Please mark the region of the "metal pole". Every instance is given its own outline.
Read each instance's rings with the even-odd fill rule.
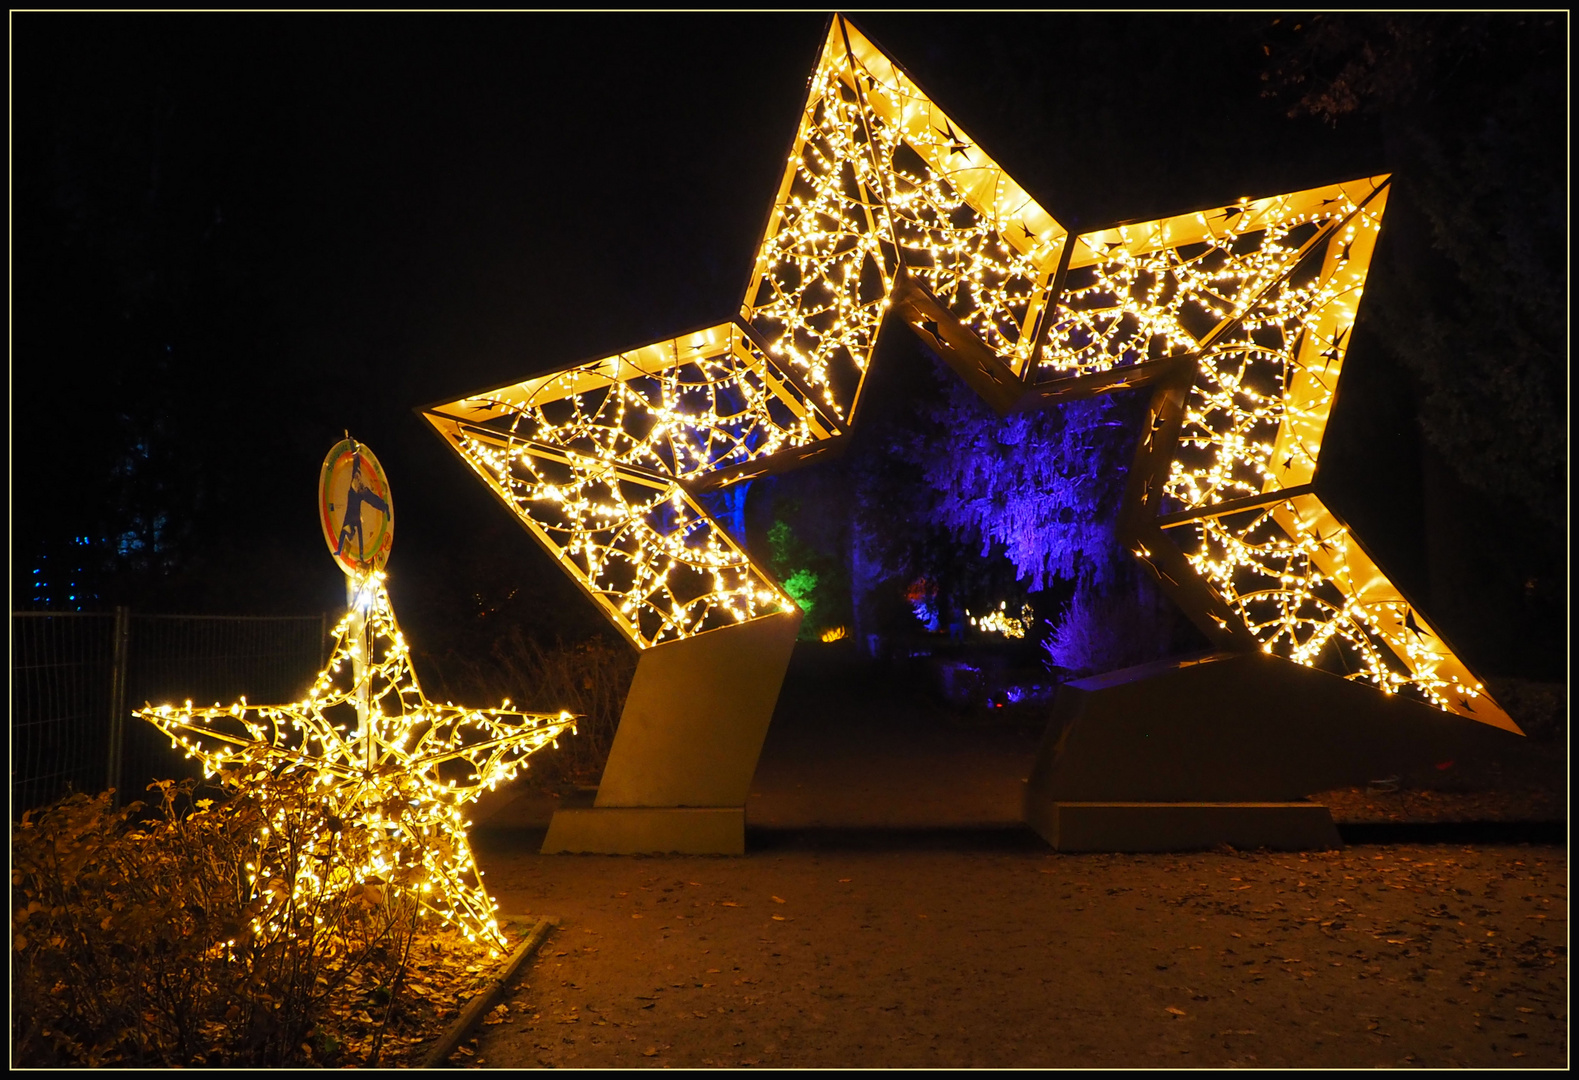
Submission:
[[[106,788],[116,790],[114,801],[117,807],[121,801],[119,790],[123,765],[125,720],[127,712],[127,672],[129,652],[129,610],[124,606],[116,606],[113,628],[113,662],[106,773]]]
[[[367,764],[371,770],[374,752],[373,732],[370,727],[370,712],[368,666],[370,645],[366,615],[359,602],[355,576],[347,575],[347,605],[351,615],[350,637],[359,644],[357,653],[353,658],[353,682],[359,729],[366,740]]]

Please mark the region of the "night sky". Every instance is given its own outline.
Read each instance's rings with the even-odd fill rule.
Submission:
[[[86,561],[99,560],[98,606],[125,601],[141,610],[305,613],[333,607],[343,589],[313,518],[317,466],[345,428],[379,454],[393,485],[398,529],[390,567],[397,609],[415,638],[438,636],[486,593],[518,591],[567,636],[595,628],[598,616],[411,410],[723,319],[736,308],[826,26],[825,16],[193,16],[13,15],[12,606],[30,607],[30,575],[44,553],[58,570],[74,557],[69,538],[88,537]],[[1062,222],[1087,229],[1387,171],[1400,156],[1398,127],[1366,113],[1331,126],[1262,96],[1271,43],[1288,30],[1261,16],[866,16],[855,20]],[[1329,446],[1333,495],[1405,588],[1428,589],[1420,445],[1410,378],[1364,335],[1364,308]],[[1382,234],[1410,213],[1402,183]],[[1372,280],[1398,271],[1397,253],[1380,252]],[[1498,75],[1477,69],[1456,72],[1459,82]]]

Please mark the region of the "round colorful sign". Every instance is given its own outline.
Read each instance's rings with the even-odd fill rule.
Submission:
[[[318,499],[320,520],[326,542],[335,559],[348,575],[383,569],[387,561],[393,537],[393,511],[389,485],[381,466],[370,450],[353,439],[347,438],[336,445],[328,454],[321,470]]]

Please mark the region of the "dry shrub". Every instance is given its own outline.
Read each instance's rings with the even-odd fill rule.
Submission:
[[[109,793],[93,797],[77,793],[42,811],[29,812],[13,831],[13,1063],[19,1065],[124,1066],[360,1064],[378,1059],[418,932],[417,903],[398,888],[344,881],[360,858],[349,829],[337,850],[304,852],[304,838],[317,835],[322,812],[307,783],[287,777],[266,793],[270,805],[295,800],[284,826],[265,831],[264,792],[244,792],[218,804],[193,797],[192,782],[152,784],[160,803],[149,814],[140,802],[116,810]],[[314,863],[306,874],[286,868],[284,878],[252,883],[249,866],[299,867]],[[453,940],[445,947],[462,967],[479,958]],[[362,1019],[360,1045],[345,1034],[347,1019]]]
[[[1147,590],[1138,595],[1117,590],[1107,594],[1084,583],[1076,591],[1062,619],[1042,642],[1050,666],[1066,671],[1076,678],[1112,671],[1168,656],[1171,633],[1170,620]]]
[[[426,656],[447,696],[453,700],[498,700],[506,697],[522,709],[544,711],[568,710],[578,716],[575,734],[560,736],[557,751],[537,762],[525,775],[537,784],[595,784],[603,771],[638,659],[630,647],[597,636],[568,646],[562,640],[547,648],[515,626],[492,641],[488,654],[480,657],[451,651],[443,656]]]

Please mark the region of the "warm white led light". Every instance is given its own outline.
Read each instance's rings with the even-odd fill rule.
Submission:
[[[249,881],[262,892],[274,881],[295,881],[297,898],[303,902],[326,886],[335,890],[374,880],[413,890],[428,911],[455,925],[469,938],[496,948],[504,943],[491,898],[483,891],[459,807],[517,775],[526,757],[575,727],[572,715],[433,705],[424,695],[411,666],[408,646],[396,623],[381,573],[374,571],[352,585],[358,604],[336,627],[334,652],[303,701],[285,705],[252,706],[244,699],[228,707],[158,706],[136,710],[213,775],[223,770],[241,787],[268,793],[267,777],[304,777],[321,789],[322,814],[313,816],[291,873],[267,864],[249,868]],[[362,863],[342,870],[342,879],[320,883],[317,869],[345,830],[358,830]],[[281,816],[301,808],[264,805],[276,831],[287,831]]]
[[[925,343],[967,368],[974,362],[1005,394],[1049,398],[1071,385],[1088,394],[1181,374],[1189,381],[1175,417],[1154,410],[1141,446],[1159,468],[1138,494],[1151,546],[1171,541],[1215,601],[1200,617],[1237,642],[1324,667],[1498,726],[1515,726],[1309,490],[1387,197],[1382,176],[1071,236],[896,65],[841,17],[833,18],[737,320],[427,410],[428,420],[640,649],[793,608],[792,601],[693,498],[696,487],[719,487],[801,459],[848,428],[887,311],[922,295],[934,315],[906,316]],[[1202,593],[1166,578],[1182,603],[1199,610]],[[976,361],[954,355],[945,332],[982,350]],[[1152,550],[1136,536],[1126,541],[1148,563]]]

